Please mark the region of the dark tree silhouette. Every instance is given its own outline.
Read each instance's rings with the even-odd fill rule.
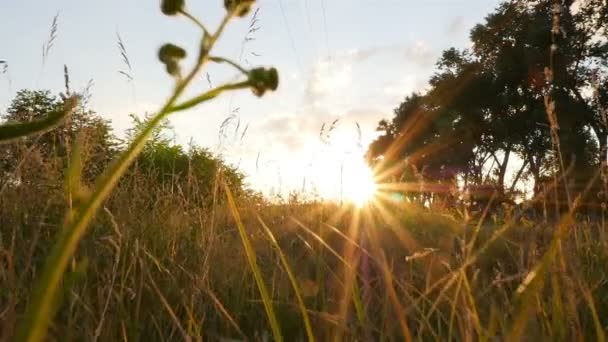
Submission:
[[[474,192],[476,188],[490,189],[502,196],[514,196],[518,183],[531,178],[535,194],[539,193],[545,181],[567,169],[568,189],[579,194],[592,177],[605,153],[608,134],[608,123],[605,109],[608,105],[608,10],[605,1],[595,0],[578,2],[575,8],[571,0],[514,0],[503,3],[481,23],[471,30],[472,48],[461,51],[453,48],[445,51],[437,63],[437,70],[430,80],[430,90],[423,94],[411,94],[396,110],[392,120],[382,120],[377,128],[382,134],[370,145],[368,157],[388,180],[414,181],[408,174],[417,173],[426,183],[443,184],[462,184]],[[555,104],[559,149],[551,138],[551,123],[548,117],[546,99],[549,95]],[[445,187],[433,187],[433,198],[446,191]],[[557,163],[561,152],[561,165]],[[507,178],[513,178],[508,185]]]

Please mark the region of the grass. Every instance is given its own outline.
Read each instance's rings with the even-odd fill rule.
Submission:
[[[575,219],[576,202],[567,192],[569,211],[556,223],[532,222],[509,210],[490,221],[487,211],[462,221],[448,209],[426,208],[395,201],[373,202],[363,208],[320,201],[272,203],[237,196],[217,171],[212,203],[204,205],[181,192],[180,184],[158,184],[156,176],[137,169],[126,172],[152,132],[170,114],[197,106],[227,91],[249,88],[258,96],[277,87],[276,69],[246,69],[231,60],[209,54],[227,23],[250,6],[250,1],[226,1],[227,15],[213,35],[177,1],[163,1],[164,14],[182,15],[203,32],[196,66],[183,75],[178,63],[186,52],[173,45],[164,45],[158,56],[177,83],[172,95],[95,184],[81,184],[83,143],[76,140],[67,172],[58,156],[45,157],[33,147],[19,164],[24,182],[3,187],[0,194],[0,340],[54,340],[231,340],[279,341],[320,340],[444,341],[497,340],[604,340],[608,322],[608,242],[603,222]],[[184,102],[180,97],[207,62],[226,64],[240,72],[247,80],[215,87]],[[5,142],[26,135],[51,130],[71,114],[69,108],[38,121],[0,126],[0,141]],[[43,62],[57,37],[57,15],[53,20],[50,36],[43,48]],[[119,50],[128,71],[120,71],[131,82],[131,69],[122,39],[118,36]],[[320,130],[321,139],[334,128],[336,121]],[[70,91],[66,67],[66,94]],[[195,184],[189,191],[200,191]]]
[[[225,2],[227,12],[215,32],[211,33],[184,10],[184,1],[166,0],[161,3],[161,11],[167,15],[183,14],[187,19],[194,21],[202,32],[195,65],[183,77],[179,61],[186,57],[186,51],[176,45],[168,43],[159,48],[158,58],[164,64],[168,73],[175,78],[175,88],[161,109],[148,121],[124,150],[99,178],[91,194],[82,199],[82,205],[75,209],[70,208],[65,226],[60,233],[49,254],[17,334],[17,341],[40,341],[46,336],[48,326],[53,316],[53,306],[60,293],[60,284],[70,261],[96,212],[117,184],[119,180],[142,150],[154,131],[170,114],[188,109],[213,99],[226,91],[249,88],[258,96],[262,96],[267,90],[276,90],[278,83],[277,70],[260,68],[246,70],[231,62],[247,79],[240,82],[218,86],[190,99],[184,101],[179,98],[206,64],[216,60],[210,54],[215,44],[222,34],[227,24],[236,16],[244,16],[250,9],[252,1]],[[28,123],[2,125],[2,141],[12,140],[17,137],[31,135],[54,126],[58,120],[66,116],[61,113],[48,116],[45,120]],[[43,61],[56,37],[57,15],[53,21],[51,36],[44,50]],[[123,56],[126,61],[126,52],[123,43],[119,41]],[[69,80],[66,76],[66,89]]]
[[[497,338],[538,338],[548,340],[603,339],[608,321],[608,241],[601,223],[566,221],[559,246],[551,228],[510,217],[504,219],[515,222],[498,237],[495,224],[476,225],[475,219],[468,225],[443,213],[404,204],[386,204],[387,218],[371,207],[362,211],[329,203],[258,204],[239,198],[226,201],[227,189],[219,188],[217,203],[204,208],[165,186],[159,186],[154,176],[140,173],[126,177],[104,203],[104,210],[92,220],[90,231],[81,242],[60,285],[61,299],[54,302],[55,316],[48,331],[50,340],[148,340],[217,339],[224,338],[259,340],[275,335],[275,340],[402,340],[409,335],[412,340],[489,340]],[[4,339],[9,341],[27,303],[56,232],[62,227],[67,200],[58,176],[63,171],[47,161],[28,160],[24,166],[24,176],[34,176],[42,167],[49,177],[5,190],[0,198],[2,272],[0,277],[1,329]],[[352,238],[353,220],[358,220],[359,239]],[[477,230],[476,242],[468,245]],[[334,217],[342,209],[345,215]]]

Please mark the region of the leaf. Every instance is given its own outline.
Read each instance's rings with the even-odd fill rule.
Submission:
[[[51,113],[45,118],[23,123],[8,123],[0,126],[0,144],[8,143],[18,138],[46,132],[58,126],[68,117],[73,113],[79,102],[79,96],[73,96],[65,100],[64,108]]]

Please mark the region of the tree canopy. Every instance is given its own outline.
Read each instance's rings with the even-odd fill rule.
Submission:
[[[427,182],[450,184],[453,188],[458,183],[468,187],[490,185],[500,193],[512,196],[521,182],[530,178],[535,195],[545,180],[568,169],[569,188],[579,193],[604,158],[608,134],[605,108],[608,104],[608,7],[603,0],[576,1],[568,0],[511,0],[503,3],[469,32],[473,47],[461,50],[453,48],[444,51],[436,65],[436,72],[430,79],[428,92],[410,94],[395,110],[392,120],[382,120],[378,125],[379,137],[369,146],[369,160],[379,168],[386,179],[412,180],[413,173]],[[548,112],[548,95],[555,105],[555,119]],[[551,137],[552,128],[558,134],[559,150]],[[557,162],[561,154],[564,167],[560,168]],[[428,195],[437,197],[437,192]]]

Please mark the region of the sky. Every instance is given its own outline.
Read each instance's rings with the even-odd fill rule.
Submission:
[[[392,117],[393,110],[411,92],[424,90],[442,51],[450,47],[465,48],[469,46],[469,30],[500,4],[498,0],[257,0],[256,31],[248,34],[252,16],[232,21],[213,54],[239,61],[246,67],[275,66],[280,73],[280,85],[277,91],[258,98],[247,90],[226,94],[215,100],[171,117],[172,137],[176,143],[187,145],[192,142],[209,149],[243,171],[250,186],[268,195],[299,191],[318,194],[327,198],[339,198],[344,189],[357,185],[358,177],[349,177],[351,170],[363,169],[362,157],[380,119]],[[159,9],[160,1],[130,0],[1,0],[0,5],[0,58],[9,64],[8,74],[0,74],[0,113],[4,110],[19,89],[48,89],[56,93],[64,89],[63,66],[68,65],[72,90],[81,90],[90,85],[91,95],[90,107],[111,123],[119,137],[131,124],[130,114],[142,115],[155,112],[171,92],[173,82],[157,59],[157,50],[163,43],[173,42],[194,53],[200,38],[200,31],[184,18],[164,16]],[[186,0],[188,10],[213,31],[225,14],[222,0]],[[226,66],[210,65],[185,95],[194,95],[223,82],[234,80],[237,74]],[[42,57],[43,44],[49,40],[52,20],[58,14],[56,36],[46,58]],[[127,67],[119,52],[117,36],[123,41],[131,67]],[[336,119],[335,129],[321,137],[321,128],[326,132]],[[130,80],[118,71],[126,71],[134,79]],[[192,64],[192,58],[187,58],[184,67]]]

